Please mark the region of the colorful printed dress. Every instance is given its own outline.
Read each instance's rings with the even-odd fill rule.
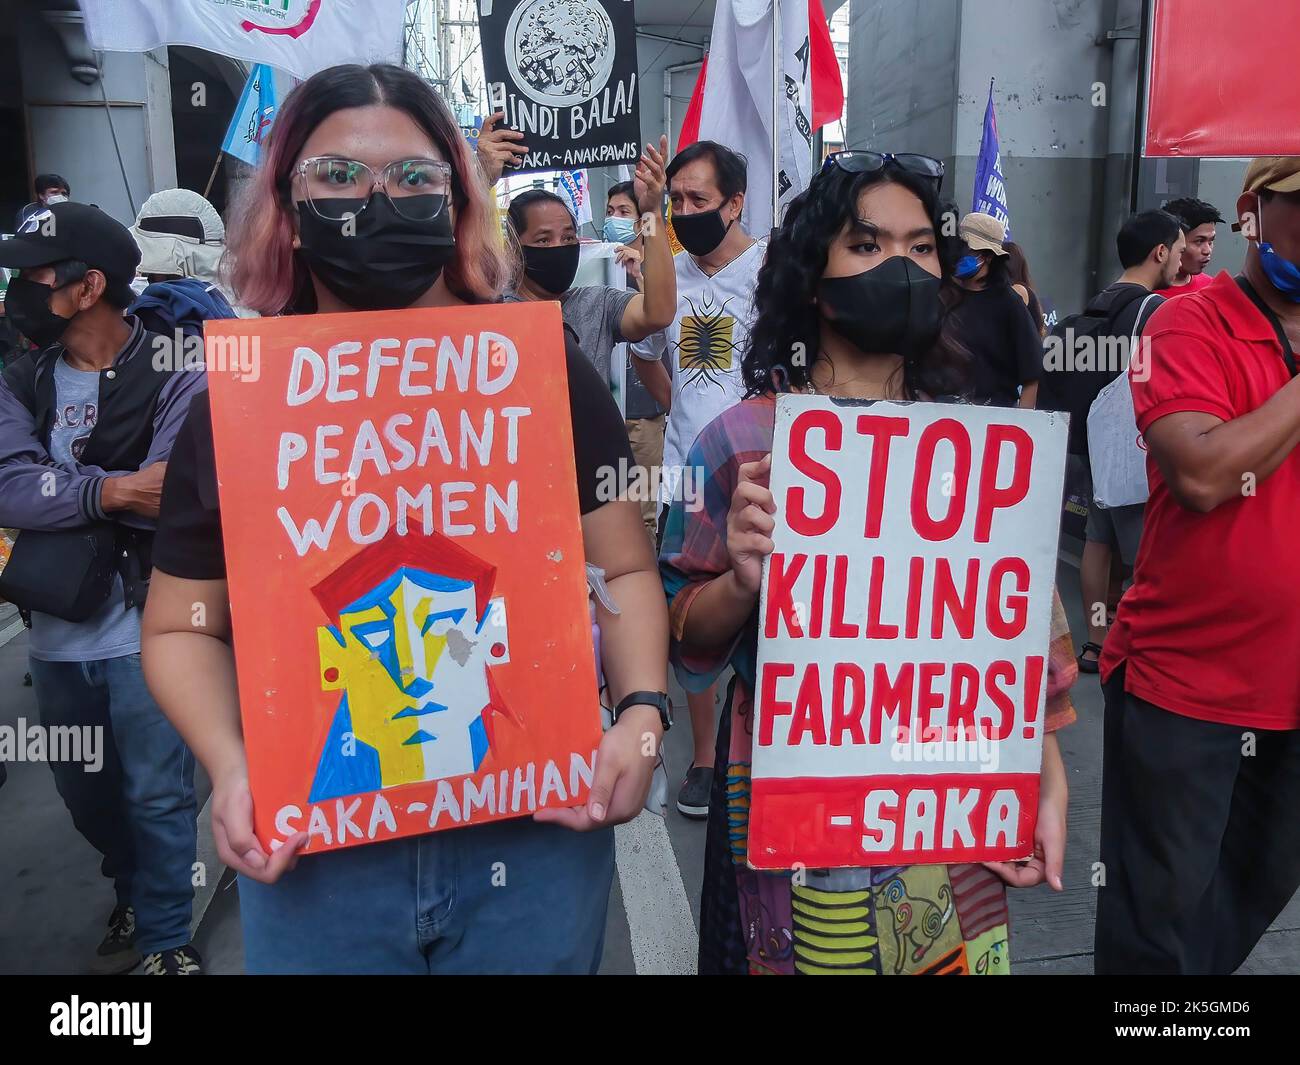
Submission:
[[[673,504],[667,522],[659,564],[670,604],[674,667],[684,688],[702,692],[730,666],[734,671],[719,725],[702,894],[699,960],[700,974],[1006,974],[1010,970],[1008,917],[1005,882],[981,865],[925,865],[864,869],[805,870],[797,879],[791,872],[760,872],[747,868],[746,857],[758,609],[730,646],[708,650],[682,645],[685,618],[696,595],[708,582],[729,570],[725,525],[740,465],[760,459],[771,450],[775,410],[772,396],[744,401],[721,414],[700,433],[687,462],[702,473],[703,506],[688,513],[681,500]],[[1046,730],[1050,732],[1075,720],[1068,692],[1077,672],[1069,631],[1058,597],[1054,598],[1048,677]]]

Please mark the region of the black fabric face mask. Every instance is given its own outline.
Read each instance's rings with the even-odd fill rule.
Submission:
[[[560,295],[572,286],[579,265],[580,245],[576,243],[542,247],[526,246],[522,247],[525,273],[532,282],[553,295]]]
[[[298,201],[300,250],[311,273],[342,302],[358,310],[385,310],[409,307],[435,283],[445,266],[455,258],[456,251],[450,216],[446,206],[432,220],[412,220],[399,214],[385,194],[375,192],[369,201],[338,201],[340,208],[356,214],[354,220],[328,220],[320,217],[307,201]]]
[[[54,286],[19,277],[10,281],[4,300],[7,316],[17,330],[40,349],[46,348],[60,340],[73,319],[60,316],[51,309],[50,302],[53,293],[58,290]]]
[[[698,257],[710,254],[722,243],[733,223],[724,223],[721,218],[721,207],[712,210],[690,214],[673,214],[671,221],[673,231],[684,249],[691,254]]]
[[[923,352],[936,342],[942,325],[941,281],[906,256],[893,256],[876,268],[854,275],[822,279],[817,290],[823,317],[831,327],[865,353],[901,355],[906,358]]]

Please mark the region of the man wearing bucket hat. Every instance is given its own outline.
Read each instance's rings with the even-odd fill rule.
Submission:
[[[974,402],[992,405],[1034,408],[1038,382],[1042,369],[1042,344],[1036,322],[1022,299],[1013,289],[1007,271],[1007,252],[1003,246],[1005,233],[1003,224],[988,214],[970,213],[958,224],[964,252],[953,271],[959,300],[950,313],[949,326],[953,336],[972,356],[970,397]]]
[[[1293,650],[1300,637],[1300,558],[1293,541],[1300,518],[1300,393],[1294,350],[1300,347],[1300,157],[1254,159],[1235,209],[1248,246],[1241,274],[1220,273],[1208,286],[1160,305],[1145,328],[1146,357],[1129,368],[1136,422],[1147,446],[1150,493],[1132,587],[1125,593],[1101,657],[1105,713],[1101,857],[1106,879],[1098,891],[1095,952],[1096,973],[1229,973],[1239,967],[1300,885],[1300,667]]]

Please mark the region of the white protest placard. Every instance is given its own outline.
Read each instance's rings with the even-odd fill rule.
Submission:
[[[748,860],[752,868],[851,867],[1021,859],[1032,854],[1044,722],[1050,621],[1068,425],[1064,414],[967,405],[878,403],[789,395],[778,398],[770,485],[777,507],[774,551],[765,567],[760,612]]]

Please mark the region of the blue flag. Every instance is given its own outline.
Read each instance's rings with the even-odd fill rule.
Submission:
[[[1011,231],[1005,184],[1000,161],[1000,149],[993,100],[993,80],[991,79],[975,176],[972,211],[991,215],[999,220],[1005,227],[1007,240],[1011,240]]]
[[[482,116],[475,116],[472,125],[461,124],[460,128],[470,148],[471,152],[476,152],[478,145],[478,140],[481,132],[483,121]]]
[[[259,163],[262,143],[274,120],[277,108],[276,94],[273,70],[268,64],[258,64],[252,69],[222,146],[221,150],[254,167]]]

